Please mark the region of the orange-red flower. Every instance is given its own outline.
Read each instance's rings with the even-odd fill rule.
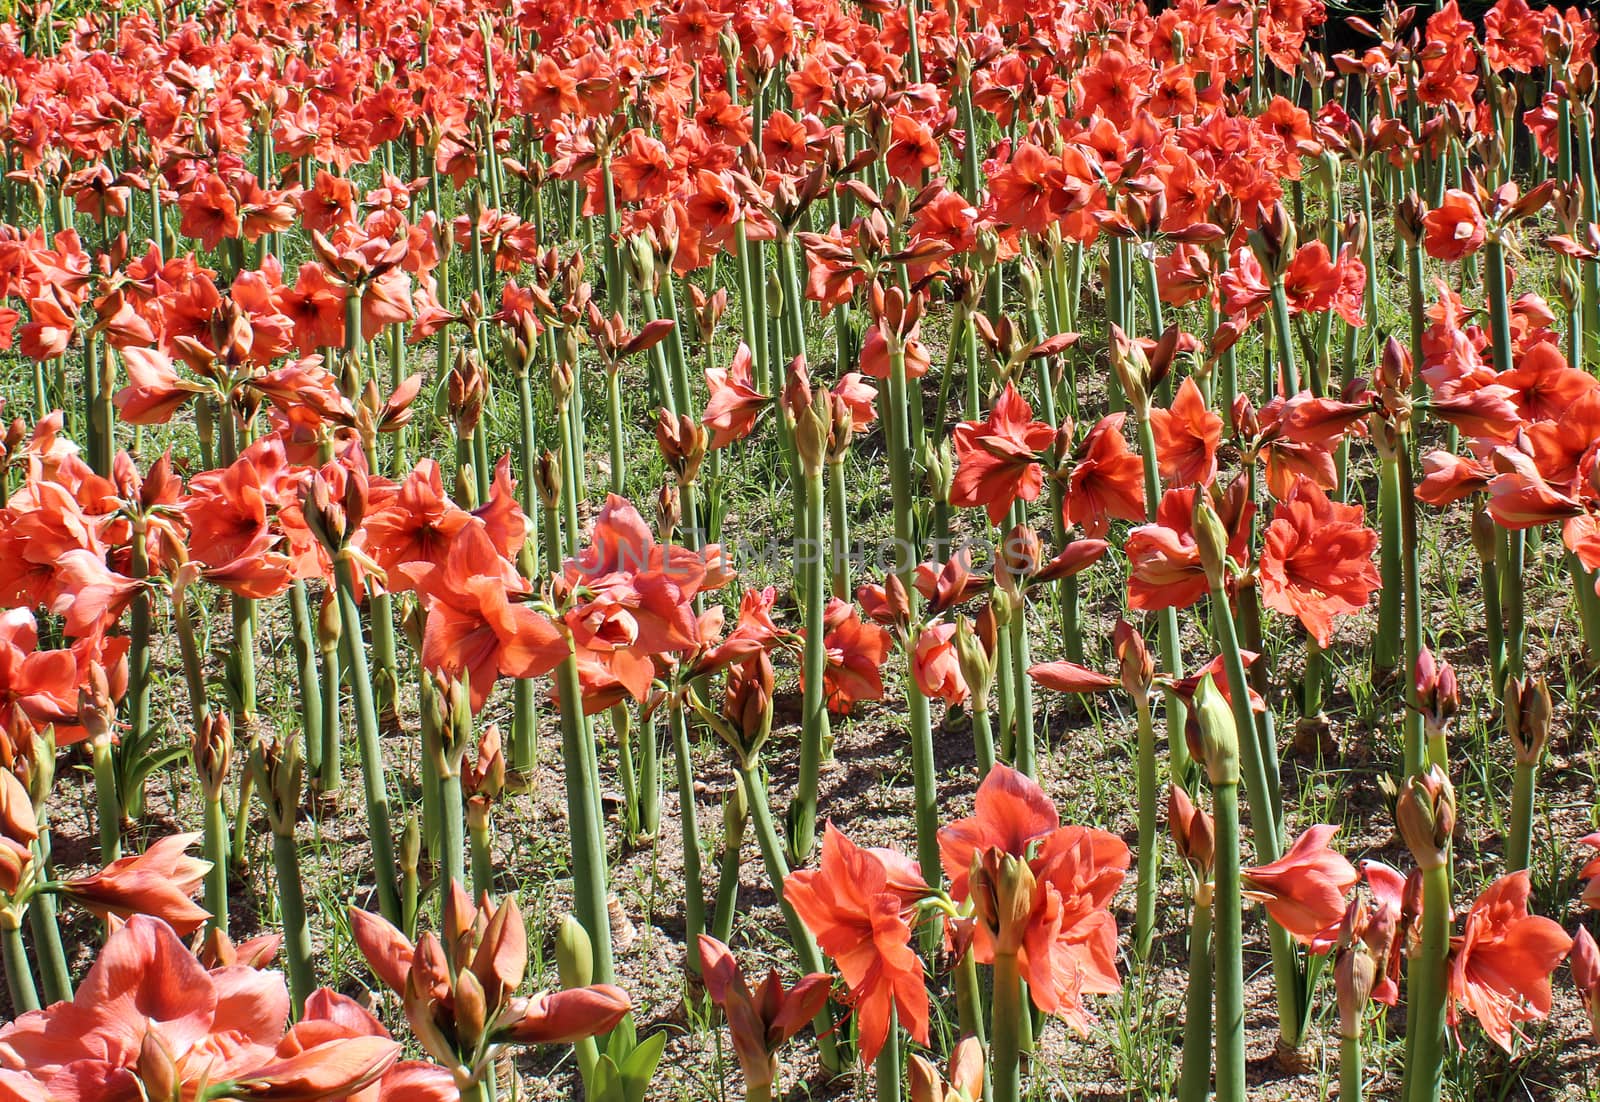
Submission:
[[[1036,1006],[1063,1019],[1083,1034],[1093,1019],[1081,1001],[1084,995],[1111,993],[1121,988],[1116,968],[1116,922],[1108,908],[1131,862],[1127,844],[1105,831],[1061,824],[1055,807],[1035,781],[1003,764],[996,764],[978,789],[974,815],[946,826],[939,833],[940,856],[955,899],[963,902],[971,895],[973,865],[1000,854],[1025,861],[1033,880],[1031,907],[1018,929],[991,931],[983,921],[975,925],[973,949],[978,961],[991,964],[1001,941],[1016,941],[1019,966]]]
[[[150,845],[144,853],[120,858],[96,874],[64,882],[62,892],[102,918],[148,915],[161,920],[185,936],[200,927],[211,915],[193,900],[211,863],[187,856],[186,852],[201,836],[197,833],[169,835]]]
[[[1378,542],[1377,534],[1364,526],[1362,506],[1336,503],[1311,481],[1300,477],[1286,499],[1278,504],[1272,522],[1265,531],[1259,566],[1263,602],[1283,614],[1296,616],[1321,647],[1329,646],[1334,617],[1359,611],[1382,583],[1372,557]]]
[[[752,353],[747,345],[741,343],[731,364],[726,368],[706,368],[705,375],[710,397],[700,420],[713,432],[709,447],[720,448],[748,436],[762,412],[770,405],[771,399],[754,388]]]
[[[1151,429],[1155,440],[1160,472],[1170,485],[1210,484],[1217,472],[1216,455],[1222,433],[1222,418],[1208,408],[1192,376],[1184,379],[1169,409],[1154,407],[1150,413]]]
[[[1440,205],[1428,211],[1424,218],[1424,248],[1428,255],[1436,259],[1451,261],[1459,260],[1478,251],[1485,243],[1487,226],[1481,207],[1472,193],[1459,189],[1448,189]]]
[[[1263,903],[1271,918],[1301,942],[1312,945],[1322,940],[1324,951],[1331,946],[1330,930],[1338,925],[1345,911],[1345,894],[1359,881],[1359,873],[1348,860],[1326,845],[1338,828],[1320,824],[1305,831],[1279,860],[1241,871],[1244,894]]]
[[[820,948],[835,961],[846,984],[857,1015],[862,1056],[865,1062],[872,1063],[887,1039],[893,1013],[898,1012],[898,1022],[918,1043],[928,1043],[929,1006],[921,959],[910,944],[913,930],[910,920],[919,890],[926,891],[914,864],[892,852],[859,848],[829,823],[825,829],[819,869],[793,872],[784,883],[784,896],[816,938]]]
[[[987,420],[962,422],[952,433],[957,467],[950,489],[950,504],[962,507],[985,507],[991,524],[1000,524],[1016,499],[1031,502],[1037,499],[1044,481],[1038,455],[1051,444],[1055,433],[1048,424],[1032,420],[1032,408],[1009,382],[994,403]]]
[[[390,1070],[401,1049],[370,1016],[344,999],[337,1007],[339,1025],[322,1016],[324,992],[313,996],[317,1012],[285,1034],[290,1001],[282,974],[239,965],[206,971],[166,924],[140,914],[112,934],[73,1000],[24,1015],[0,1031],[0,1064],[13,1078],[0,1080],[0,1089],[16,1082],[43,1084],[42,1093],[4,1095],[9,1098],[135,1099],[145,1097],[201,1097],[205,1089],[234,1084],[227,1096],[306,1101],[317,1099],[382,1097],[359,1093]]]
[[[1449,977],[1449,1024],[1458,1028],[1463,1012],[1476,1018],[1487,1036],[1509,1053],[1512,1048],[1513,1036],[1519,1034],[1518,1023],[1548,1018],[1551,1007],[1551,974],[1572,947],[1572,940],[1556,921],[1528,913],[1531,883],[1526,869],[1503,876],[1488,887],[1470,907],[1461,936],[1452,938]]]

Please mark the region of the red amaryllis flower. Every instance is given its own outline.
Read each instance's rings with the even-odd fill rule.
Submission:
[[[921,960],[910,944],[913,932],[910,920],[917,897],[927,889],[914,863],[890,851],[862,849],[829,824],[825,828],[819,869],[793,872],[784,883],[784,896],[817,940],[819,946],[838,966],[858,1018],[861,1051],[864,1062],[872,1063],[887,1040],[892,1011],[912,1038],[926,1045],[928,1036],[928,999]]]
[[[1477,1019],[1483,1031],[1505,1051],[1511,1052],[1513,1036],[1520,1034],[1517,1023],[1547,1018],[1551,1008],[1551,974],[1572,947],[1572,940],[1556,921],[1527,912],[1531,885],[1528,871],[1522,870],[1499,878],[1478,897],[1468,913],[1462,935],[1451,939],[1448,1018],[1452,1029],[1458,1028],[1463,1011]]]
[[[1357,871],[1346,858],[1328,848],[1327,843],[1339,828],[1320,824],[1305,831],[1279,860],[1241,871],[1244,894],[1263,903],[1271,918],[1298,940],[1314,947],[1321,940],[1321,952],[1332,946],[1330,934],[1345,913],[1345,895],[1360,879]]]
[[[752,992],[738,963],[726,945],[703,933],[697,944],[707,994],[726,1015],[735,1050],[748,1090],[770,1087],[777,1075],[777,1050],[804,1027],[826,1004],[832,985],[832,977],[821,973],[808,974],[787,991],[776,969],[771,970],[759,986]]]
[[[13,608],[0,613],[0,723],[8,722],[14,709],[18,709],[37,727],[74,721],[77,712],[78,664],[72,650],[38,650],[37,624],[33,612],[27,608]]]
[[[1588,1016],[1592,1035],[1600,1040],[1600,949],[1586,928],[1580,927],[1573,943],[1569,963],[1573,979]]]
[[[956,624],[948,622],[940,622],[924,628],[917,638],[912,658],[912,670],[919,688],[926,696],[943,700],[948,705],[959,704],[968,698],[970,690],[963,676],[955,643]]]
[[[1595,852],[1580,869],[1578,875],[1587,882],[1579,900],[1589,909],[1600,911],[1600,831],[1580,839],[1580,844],[1590,847]]]
[[[140,914],[159,918],[183,936],[199,928],[211,915],[192,900],[211,866],[210,862],[187,856],[186,852],[201,836],[197,833],[170,835],[150,845],[144,854],[123,857],[92,876],[64,882],[62,892],[99,916],[125,918]]]
[[[591,545],[565,564],[565,577],[576,597],[561,619],[576,648],[580,665],[600,667],[640,702],[646,697],[655,674],[653,658],[695,649],[702,639],[692,603],[696,592],[726,582],[719,546],[709,545],[702,551],[657,544],[649,527],[631,503],[613,493],[594,520]]]
[[[315,1040],[311,1029],[304,1038],[285,1039],[290,1003],[282,974],[239,966],[206,971],[166,924],[141,914],[112,934],[73,1000],[27,1014],[0,1030],[0,1065],[44,1085],[40,1098],[135,1099],[166,1091],[173,1097],[200,1097],[204,1087],[235,1083],[229,1097],[303,1100],[350,1097],[383,1074],[399,1055],[400,1046],[377,1031]]]
[[[1152,408],[1150,414],[1151,429],[1155,440],[1160,472],[1169,483],[1175,485],[1209,484],[1215,477],[1217,470],[1216,452],[1221,440],[1223,423],[1220,415],[1207,408],[1203,397],[1192,377],[1186,377],[1180,387],[1170,409]]]
[[[425,667],[468,682],[474,711],[481,709],[499,677],[536,677],[552,670],[568,653],[567,641],[547,618],[517,599],[527,584],[496,551],[481,523],[475,520],[460,530],[448,556],[440,566],[427,562],[408,563],[402,570],[426,604],[427,614],[421,658]]]
[[[771,399],[754,389],[752,354],[748,346],[741,343],[731,364],[726,368],[706,368],[705,373],[709,396],[701,421],[713,432],[709,447],[720,448],[748,436],[762,412],[769,406]]]
[[[1363,508],[1334,502],[1310,480],[1299,477],[1286,500],[1280,502],[1265,533],[1259,567],[1263,600],[1268,607],[1299,619],[1321,648],[1329,646],[1334,616],[1350,614],[1365,607],[1372,592],[1382,584],[1372,557],[1378,541],[1377,534],[1363,525]]]
[[[1155,523],[1138,526],[1129,532],[1123,547],[1129,563],[1128,597],[1130,608],[1149,611],[1167,608],[1186,608],[1208,594],[1208,582],[1192,530],[1194,488],[1167,490],[1159,504]]]
[[[831,712],[847,714],[856,701],[881,699],[884,692],[881,673],[892,645],[892,637],[886,628],[862,620],[856,607],[850,602],[835,598],[829,600],[824,617],[826,658],[824,677],[826,704]]]
[[[1487,226],[1482,210],[1476,198],[1469,192],[1458,189],[1448,189],[1440,205],[1428,211],[1424,218],[1424,248],[1428,255],[1437,259],[1452,261],[1461,259],[1478,251],[1485,243]]]
[[[1118,413],[1107,416],[1094,425],[1075,449],[1070,477],[1063,504],[1064,524],[1081,526],[1086,535],[1095,538],[1103,537],[1108,529],[1110,518],[1138,521],[1146,518],[1142,460],[1128,446],[1120,431],[1126,414]]]
[[[1025,861],[1033,879],[1031,910],[1019,919],[1022,929],[992,930],[983,921],[975,924],[973,948],[979,962],[992,963],[1000,941],[1016,942],[1018,963],[1034,1003],[1041,1009],[1062,1018],[1083,1034],[1092,1020],[1082,1001],[1083,995],[1115,992],[1121,985],[1116,969],[1116,923],[1108,908],[1131,862],[1128,847],[1111,833],[1061,824],[1056,808],[1035,781],[1003,764],[996,764],[978,789],[974,815],[950,824],[939,832],[940,855],[954,898],[963,902],[973,893],[972,869],[989,855],[1005,855]]]
[[[383,570],[392,574],[402,565],[423,562],[439,566],[452,554],[456,538],[471,521],[471,515],[451,502],[445,494],[439,465],[433,459],[422,459],[401,484],[397,493],[387,504],[368,513],[363,522],[364,548]],[[409,586],[409,578],[393,577],[395,590]]]
[[[1031,502],[1038,498],[1044,480],[1037,454],[1050,446],[1055,431],[1046,423],[1033,420],[1031,407],[1009,382],[992,407],[988,420],[963,422],[954,429],[953,438],[957,467],[950,489],[950,504],[962,507],[985,507],[991,524],[1000,524],[1016,499]]]

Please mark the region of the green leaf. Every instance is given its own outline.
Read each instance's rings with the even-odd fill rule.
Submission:
[[[610,1056],[602,1055],[597,1062],[589,1086],[588,1102],[626,1102],[623,1080],[617,1065]]]
[[[624,1102],[644,1102],[647,1091],[663,1053],[666,1040],[665,1032],[659,1031],[650,1035],[637,1045],[621,1066],[624,1096]]]

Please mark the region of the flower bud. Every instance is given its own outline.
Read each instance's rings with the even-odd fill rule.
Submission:
[[[1118,659],[1120,677],[1124,690],[1137,701],[1146,699],[1150,691],[1155,671],[1155,662],[1142,635],[1127,620],[1119,620],[1113,631],[1113,653]]]
[[[978,631],[967,617],[963,616],[956,619],[955,647],[963,679],[971,692],[973,710],[987,710],[989,702],[989,693],[994,677],[995,663],[991,652],[980,638]]]
[[[589,935],[575,916],[569,914],[563,918],[556,935],[556,956],[561,986],[565,989],[586,987],[593,982],[593,950]]]
[[[1130,339],[1117,324],[1112,323],[1110,329],[1110,356],[1113,368],[1137,421],[1148,420],[1150,413],[1150,386],[1151,366],[1145,353],[1137,341]]]
[[[1002,955],[1014,955],[1021,949],[1034,903],[1035,879],[1031,869],[1025,860],[991,847],[974,855],[969,880],[969,892],[975,906],[977,919],[985,924],[995,940],[995,953]]]
[[[1341,1038],[1360,1039],[1364,1015],[1378,977],[1377,961],[1363,940],[1357,938],[1340,947],[1336,960],[1335,983],[1340,1022],[1339,1027]]]
[[[1459,689],[1452,666],[1447,662],[1436,664],[1431,652],[1425,646],[1419,654],[1415,672],[1415,683],[1418,707],[1423,716],[1428,735],[1433,738],[1443,735],[1459,708]]]
[[[556,453],[546,450],[539,456],[534,474],[536,488],[542,503],[546,509],[553,510],[559,506],[562,492],[562,472],[560,458]]]
[[[208,801],[219,800],[230,768],[233,749],[231,721],[226,711],[208,710],[202,716],[194,731],[191,742],[191,755],[203,790]]]
[[[1228,533],[1205,492],[1197,492],[1195,498],[1192,530],[1209,586],[1214,592],[1226,587]]]
[[[1443,867],[1448,859],[1450,842],[1454,829],[1456,814],[1454,791],[1449,779],[1437,765],[1430,765],[1428,770],[1408,778],[1400,792],[1395,811],[1398,828],[1420,869],[1427,870]]]
[[[1201,677],[1194,694],[1194,705],[1190,713],[1194,721],[1185,733],[1190,737],[1191,754],[1203,764],[1212,785],[1238,784],[1240,777],[1239,750],[1239,733],[1235,724],[1231,707],[1209,673]]]
[[[1169,785],[1168,804],[1168,824],[1179,856],[1190,865],[1202,881],[1210,879],[1215,856],[1215,828],[1211,816],[1194,804],[1189,795],[1180,785]]]
[[[148,1027],[141,1041],[136,1067],[138,1080],[143,1089],[143,1097],[152,1102],[180,1102],[183,1096],[182,1079],[175,1057],[156,1030]]]
[[[1547,683],[1543,677],[1509,679],[1505,685],[1503,706],[1506,731],[1511,740],[1516,761],[1519,765],[1533,766],[1538,764],[1549,738],[1551,727],[1552,703]]]

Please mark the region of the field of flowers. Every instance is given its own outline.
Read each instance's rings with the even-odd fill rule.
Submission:
[[[1342,12],[1314,0],[770,0],[10,0],[0,15],[0,801],[0,1102],[381,1102],[1152,1099],[1600,1099],[1600,795],[1600,243],[1594,14],[1515,0]]]

